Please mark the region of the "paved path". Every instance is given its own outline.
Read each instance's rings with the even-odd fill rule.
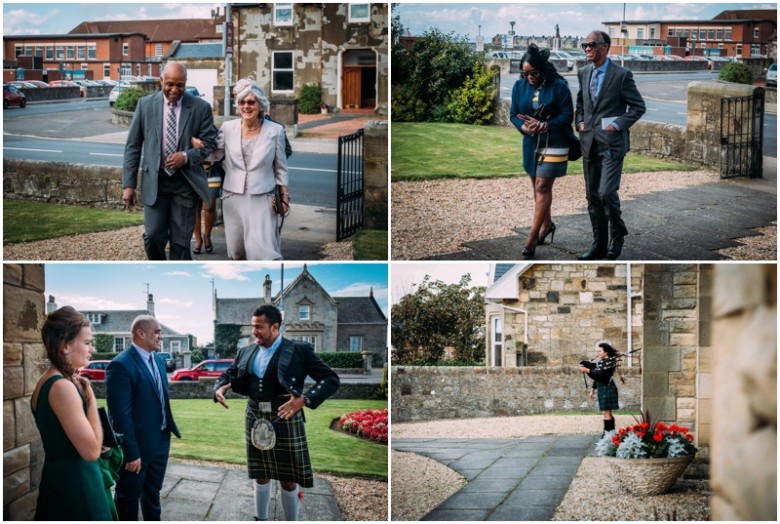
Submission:
[[[777,220],[777,160],[770,157],[764,157],[764,178],[741,180],[737,183],[719,182],[668,191],[660,191],[621,201],[623,217],[629,231],[620,261],[643,260],[720,260],[726,258],[718,250],[740,245],[733,239],[756,235],[754,228],[768,225]],[[537,247],[536,260],[576,260],[576,256],[589,247],[592,235],[588,213],[554,217],[557,228],[553,243]],[[520,260],[523,241],[531,231],[530,226],[516,229],[517,235],[464,243],[468,251],[439,255],[429,258],[439,260]]]
[[[169,463],[161,494],[162,518],[167,521],[253,521],[255,516],[253,486],[244,469],[226,469],[212,466],[190,465],[173,461]],[[329,481],[315,475],[314,488],[304,489],[304,498],[298,519],[308,521],[338,521],[343,519]],[[277,481],[273,481],[272,498],[269,509],[269,520],[285,520],[280,499],[280,489]]]
[[[591,451],[596,440],[596,435],[551,435],[512,439],[392,439],[392,448],[397,451],[417,453],[443,463],[468,479],[467,485],[425,516],[422,520],[449,521],[476,521],[480,520],[501,521],[550,520],[567,491],[582,459]]]

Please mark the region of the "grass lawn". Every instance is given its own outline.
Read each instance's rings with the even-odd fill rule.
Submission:
[[[3,200],[3,244],[7,244],[54,238],[82,233],[98,232],[143,224],[143,212],[130,213],[125,211],[100,209],[67,205],[15,200]]]
[[[387,230],[369,230],[361,229],[355,234],[353,243],[354,255],[354,260],[387,260],[388,244],[388,234]]]
[[[522,137],[514,127],[478,126],[459,124],[425,123],[399,123],[393,122],[391,136],[392,162],[391,181],[412,180],[427,180],[439,178],[484,178],[525,175],[522,165]],[[624,173],[674,170],[678,171],[695,170],[693,166],[628,153],[624,163]],[[582,174],[582,160],[569,163],[568,174]]]
[[[387,401],[333,399],[327,401],[315,410],[305,409],[307,438],[313,468],[316,472],[384,479],[388,476],[388,447],[330,429],[331,422],[346,413],[366,409],[387,409]],[[246,465],[246,454],[244,426],[246,400],[234,399],[229,400],[230,409],[226,409],[208,399],[172,400],[171,405],[174,417],[182,435],[182,439],[172,438],[171,457],[176,458]],[[100,399],[98,405],[105,405],[105,400]]]

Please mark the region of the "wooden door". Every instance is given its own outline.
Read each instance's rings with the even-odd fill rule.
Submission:
[[[343,109],[359,109],[361,106],[361,79],[362,75],[360,67],[344,67],[343,88]]]

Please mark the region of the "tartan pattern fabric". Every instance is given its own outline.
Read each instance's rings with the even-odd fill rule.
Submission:
[[[284,482],[295,482],[302,487],[307,488],[313,487],[313,475],[305,431],[303,414],[300,410],[288,421],[280,421],[273,423],[276,431],[276,445],[270,450],[264,451],[256,449],[251,443],[251,430],[255,419],[261,417],[272,421],[277,418],[277,413],[263,413],[250,406],[251,400],[247,405],[245,421],[245,435],[248,465],[248,476],[252,479],[274,479]]]
[[[163,156],[163,163],[167,159],[169,155],[175,152],[177,143],[176,117],[173,103],[168,103],[168,114],[166,122],[165,141],[165,148]],[[170,176],[174,174],[174,170],[164,167],[165,172]]]
[[[600,411],[610,410],[619,410],[618,394],[618,390],[614,380],[610,380],[606,385],[597,381],[593,383],[596,385],[599,406]]]

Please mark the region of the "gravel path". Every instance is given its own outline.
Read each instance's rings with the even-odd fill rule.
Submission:
[[[393,260],[417,260],[436,255],[465,251],[462,245],[466,242],[516,235],[512,228],[531,225],[533,204],[529,180],[525,177],[510,178],[470,179],[395,182],[391,184],[392,198],[391,250]],[[639,195],[714,182],[725,183],[740,183],[731,181],[721,181],[717,173],[704,171],[680,172],[633,173],[622,176],[620,198],[626,201]],[[552,217],[586,212],[584,178],[580,175],[570,175],[556,180],[553,190]],[[768,228],[768,234],[739,240],[747,247],[722,250],[722,254],[740,260],[774,260],[777,254],[776,224]]]
[[[676,520],[707,520],[709,516],[709,486],[707,482],[691,481],[679,482],[669,494],[652,497],[639,497],[628,494],[614,477],[608,464],[593,457],[584,459],[564,499],[552,520],[671,520],[674,511]],[[602,430],[601,415],[583,415],[501,417],[392,424],[392,438],[451,438],[454,434],[461,438],[520,438],[532,435],[559,434],[597,434]],[[392,520],[418,520],[462,487],[465,481],[460,475],[443,465],[419,455],[395,452],[391,454],[392,466]],[[616,427],[634,423],[633,416],[616,414]]]

